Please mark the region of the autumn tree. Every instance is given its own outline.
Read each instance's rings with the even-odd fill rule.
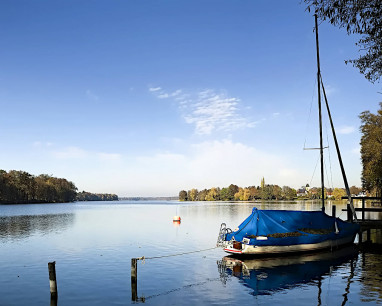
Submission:
[[[377,114],[373,114],[368,111],[363,112],[360,114],[361,124],[360,130],[362,135],[360,143],[361,147],[362,173],[362,187],[370,192],[375,191],[378,196],[382,196],[382,120],[382,101]]]
[[[308,10],[317,15],[320,20],[327,20],[333,25],[340,28],[345,28],[348,34],[357,34],[361,37],[356,45],[357,45],[362,53],[358,59],[349,59],[344,62],[349,63],[358,68],[361,73],[365,75],[366,79],[372,82],[379,81],[382,74],[382,0],[303,0],[308,6]]]
[[[206,198],[206,201],[214,201],[219,200],[219,191],[221,191],[217,188],[213,187],[208,191]]]
[[[341,188],[334,188],[333,192],[332,194],[334,199],[336,200],[340,200],[347,195],[345,189]]]
[[[188,191],[188,200],[191,201],[197,201],[198,191],[198,190],[194,188]]]
[[[353,195],[357,195],[362,192],[362,189],[358,187],[354,186],[351,186],[350,189],[350,193]]]

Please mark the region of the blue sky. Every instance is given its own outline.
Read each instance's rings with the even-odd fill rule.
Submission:
[[[1,2],[0,17],[0,168],[6,170],[23,170],[35,175],[45,173],[73,181],[80,191],[115,193],[121,196],[176,196],[181,189],[223,187],[232,183],[242,186],[259,185],[264,176],[266,183],[297,188],[307,183],[318,187],[318,151],[304,151],[302,147],[318,147],[315,39],[313,31],[314,19],[299,1],[230,1],[226,0],[158,1],[98,1],[16,1],[6,0]],[[381,85],[368,82],[354,67],[345,64],[343,60],[358,57],[357,36],[348,36],[345,31],[322,22],[319,29],[322,73],[350,185],[360,186],[361,167],[359,149],[359,114],[364,110],[377,111],[381,97]],[[325,161],[329,187],[343,187],[333,145],[330,139]],[[330,133],[328,122],[324,121],[324,137]]]

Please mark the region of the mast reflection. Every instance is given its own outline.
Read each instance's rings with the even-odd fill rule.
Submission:
[[[223,257],[221,261],[218,261],[218,267],[220,274],[221,282],[226,283],[228,277],[233,276],[239,278],[241,283],[252,290],[251,294],[255,296],[260,295],[269,295],[276,292],[301,286],[305,284],[318,284],[319,293],[321,290],[320,286],[323,275],[328,275],[345,264],[354,262],[358,255],[357,250],[353,245],[339,250],[316,253],[312,253],[301,255],[277,257],[242,259],[238,259],[232,256]],[[320,294],[318,295],[318,304],[320,304]]]

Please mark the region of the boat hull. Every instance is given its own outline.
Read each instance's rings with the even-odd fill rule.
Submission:
[[[278,254],[296,253],[303,252],[308,252],[321,250],[328,249],[333,249],[348,245],[353,243],[356,235],[349,236],[338,239],[332,240],[327,240],[317,243],[302,244],[290,245],[271,245],[261,246],[253,245],[241,244],[241,248],[235,248],[232,242],[225,242],[225,245],[223,247],[224,251],[230,254],[241,255],[255,255]]]

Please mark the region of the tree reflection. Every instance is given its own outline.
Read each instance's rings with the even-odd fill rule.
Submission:
[[[31,236],[35,234],[40,234],[44,235],[56,231],[58,232],[64,230],[72,225],[74,221],[74,213],[68,214],[57,214],[35,215],[10,216],[4,217],[0,217],[0,239],[20,239],[25,238]]]

